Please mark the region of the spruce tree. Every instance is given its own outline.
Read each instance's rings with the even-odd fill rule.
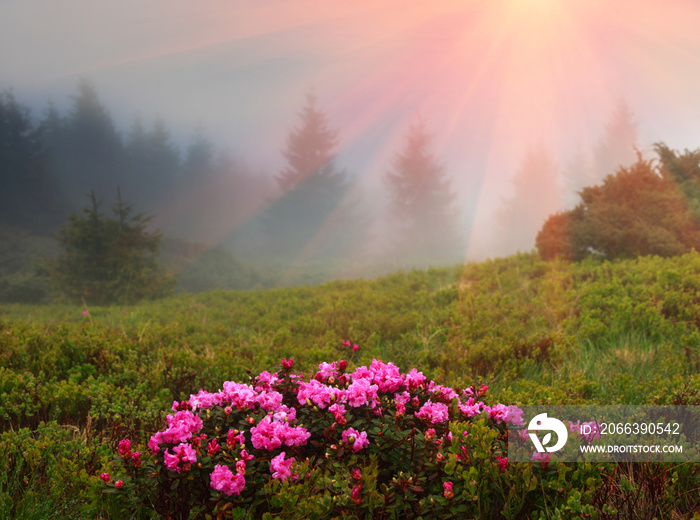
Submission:
[[[57,188],[55,181],[49,170],[48,154],[41,140],[40,130],[32,124],[29,109],[18,103],[11,91],[0,92],[0,224],[23,228],[40,233],[48,233],[53,231],[57,222],[60,218],[60,202],[56,196]]]
[[[393,258],[398,258],[412,266],[426,266],[458,261],[463,250],[463,245],[458,229],[455,196],[451,190],[445,167],[438,162],[430,149],[432,137],[427,131],[425,125],[421,122],[411,126],[407,134],[405,148],[394,156],[393,169],[386,174],[386,181],[390,192],[392,224],[394,238],[391,242]]]
[[[54,284],[61,292],[72,300],[95,304],[118,303],[131,303],[147,297],[160,296],[169,292],[173,286],[173,279],[159,264],[157,260],[162,234],[146,229],[150,219],[140,214],[132,215],[131,206],[123,202],[119,193],[117,202],[113,207],[113,218],[104,214],[95,193],[91,191],[89,204],[84,208],[82,214],[70,213],[68,224],[59,230],[56,237],[64,254],[48,262]]]
[[[268,208],[262,218],[262,226],[266,235],[265,253],[268,258],[285,264],[300,259],[338,259],[353,233],[349,230],[354,223],[352,209],[343,200],[348,187],[345,173],[336,169],[334,150],[337,144],[337,132],[328,128],[325,113],[316,107],[316,97],[310,94],[300,116],[300,125],[290,131],[283,154],[288,163],[276,179],[280,195]]]
[[[498,234],[502,253],[509,254],[518,251],[529,251],[535,246],[535,242],[538,231],[548,216],[560,210],[563,204],[558,179],[558,169],[557,165],[546,148],[541,146],[527,150],[521,167],[513,177],[514,193],[511,198],[504,200],[497,216],[497,223],[500,228]]]
[[[123,176],[125,165],[124,148],[121,137],[110,115],[99,99],[95,87],[87,81],[81,81],[78,86],[78,95],[74,97],[74,107],[67,121],[68,141],[70,157],[70,164],[65,173],[67,180],[67,192],[73,195],[72,207],[79,207],[81,200],[76,196],[93,190],[100,197],[111,196],[119,186],[125,185]]]

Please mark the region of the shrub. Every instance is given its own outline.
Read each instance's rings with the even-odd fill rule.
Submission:
[[[630,167],[620,167],[614,175],[608,175],[601,185],[585,188],[580,192],[581,202],[575,209],[550,216],[543,226],[536,239],[536,246],[542,258],[547,260],[560,256],[566,259],[580,260],[588,255],[601,256],[608,259],[652,255],[666,257],[684,254],[695,248],[700,248],[700,223],[691,209],[698,206],[696,177],[684,172],[693,180],[682,184],[675,172],[688,167],[684,158],[697,156],[688,152],[679,158],[669,150],[658,149],[662,164],[657,167],[650,161],[640,159]],[[670,168],[670,156],[675,159],[676,169]]]
[[[167,427],[151,437],[147,447],[135,448],[128,439],[121,440],[115,460],[116,472],[100,474],[115,502],[135,517],[152,508],[165,518],[439,518],[518,518],[525,514],[536,517],[548,507],[583,513],[592,511],[589,506],[600,469],[581,464],[565,483],[566,468],[548,468],[546,464],[509,466],[506,455],[506,423],[522,424],[522,413],[517,407],[483,403],[487,387],[460,389],[441,386],[414,369],[404,374],[394,365],[376,360],[349,373],[345,361],[319,364],[319,370],[310,379],[292,371],[293,360],[282,360],[283,369],[275,373],[264,372],[252,378],[249,384],[226,382],[216,394],[201,390],[186,401],[173,403],[173,413],[167,416]]]

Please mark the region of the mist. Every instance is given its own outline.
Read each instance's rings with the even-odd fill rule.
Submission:
[[[534,249],[536,234],[549,215],[575,206],[578,192],[635,160],[637,151],[650,158],[652,144],[661,141],[676,149],[700,147],[700,74],[700,40],[695,25],[700,9],[694,2],[555,2],[478,1],[348,2],[329,4],[320,0],[183,2],[121,2],[117,8],[81,0],[60,3],[27,0],[0,4],[0,88],[9,89],[17,103],[28,110],[33,126],[45,128],[54,116],[55,133],[41,137],[50,151],[50,179],[44,183],[46,219],[30,223],[19,211],[3,213],[4,224],[50,234],[69,211],[79,211],[86,201],[85,193],[94,189],[109,207],[118,188],[135,209],[154,216],[151,225],[163,231],[173,269],[182,270],[202,259],[203,270],[234,262],[242,280],[252,265],[263,270],[256,275],[275,284],[308,283],[339,277],[374,276],[396,270],[473,261]],[[330,136],[327,143],[305,142],[322,150],[324,159],[311,165],[293,166],[293,136],[309,124],[308,110],[312,110]],[[62,125],[73,126],[71,137],[61,133]]]

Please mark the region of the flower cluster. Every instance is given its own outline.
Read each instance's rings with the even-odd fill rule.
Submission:
[[[201,390],[187,400],[173,403],[173,413],[166,416],[167,426],[151,437],[148,444],[154,461],[148,474],[160,477],[162,482],[175,479],[184,482],[208,482],[214,501],[256,496],[256,486],[282,482],[304,481],[313,469],[331,456],[347,457],[350,464],[379,454],[388,446],[383,431],[395,434],[401,426],[408,435],[426,439],[418,448],[432,467],[444,467],[448,462],[449,448],[454,444],[449,422],[463,422],[474,416],[488,417],[496,426],[505,423],[522,424],[522,410],[500,404],[488,406],[480,400],[486,393],[487,386],[459,390],[431,381],[415,368],[403,374],[395,364],[377,360],[349,371],[347,361],[323,362],[308,376],[292,372],[294,360],[282,359],[282,370],[276,373],[262,372],[247,384],[228,381],[216,392]],[[345,500],[358,506],[362,501],[363,491],[369,493],[363,472],[355,466],[351,471]],[[141,464],[140,452],[131,452],[131,443],[124,439],[117,449],[121,458],[137,469]],[[416,483],[402,477],[395,485],[403,489],[423,490]],[[458,446],[451,461],[469,462],[469,454]],[[450,500],[456,495],[451,481],[442,483],[444,497]],[[506,470],[507,460],[498,456],[494,462],[502,472]],[[112,482],[108,474],[100,476],[105,483]],[[192,471],[200,472],[201,477],[193,478]]]

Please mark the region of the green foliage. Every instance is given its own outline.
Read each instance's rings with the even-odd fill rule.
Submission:
[[[93,475],[100,463],[99,458],[108,454],[110,448],[81,437],[77,428],[53,423],[41,424],[34,430],[22,429],[0,433],[0,456],[4,462],[0,472],[0,520],[17,518],[36,519],[54,518],[77,519],[95,516],[103,509],[98,498],[99,486]]]
[[[560,256],[567,259],[578,260],[590,255],[606,258],[631,258],[642,255],[658,255],[664,257],[679,255],[694,249],[700,249],[700,222],[692,210],[698,206],[698,201],[691,198],[698,195],[698,179],[694,173],[686,170],[692,162],[691,151],[680,157],[659,144],[658,149],[662,163],[660,167],[655,167],[652,162],[640,158],[631,167],[620,167],[616,174],[607,176],[602,185],[584,188],[580,193],[581,203],[573,210],[551,216],[545,223],[536,239],[537,250],[545,260]]]
[[[165,411],[173,400],[184,400],[202,388],[216,389],[223,381],[245,381],[247,369],[256,373],[275,365],[283,357],[295,357],[295,367],[307,372],[328,359],[346,358],[350,368],[368,364],[375,358],[393,362],[404,370],[415,366],[429,377],[457,387],[487,382],[492,399],[508,404],[700,404],[700,254],[693,252],[672,258],[648,257],[610,262],[592,258],[574,264],[560,259],[549,263],[532,253],[452,268],[398,273],[373,281],[338,281],[315,287],[183,294],[130,306],[89,307],[70,305],[35,306],[11,304],[0,307],[0,429],[10,436],[27,427],[31,433],[54,421],[71,434],[76,458],[65,457],[86,470],[87,483],[79,485],[81,470],[59,469],[38,481],[68,488],[83,509],[102,503],[111,518],[121,518],[115,494],[106,502],[98,473],[115,471],[103,451],[127,436],[140,445],[163,425]],[[516,511],[523,496],[534,506],[529,515],[577,517],[563,508],[594,506],[599,518],[613,518],[623,502],[643,501],[653,480],[659,518],[688,515],[700,478],[693,466],[676,468],[654,467],[651,475],[625,474],[634,489],[625,492],[620,470],[609,467],[599,474],[578,466],[513,466],[493,480],[490,473],[498,469],[486,455],[478,468],[478,494],[487,501],[498,495]],[[332,497],[292,485],[277,498],[301,504],[284,514],[291,518],[305,510],[323,515],[331,506]],[[380,481],[379,467],[366,459],[362,474]],[[454,485],[455,495],[470,491],[462,469]],[[313,486],[332,486],[333,474],[319,473]],[[383,503],[377,494],[362,495],[368,507]],[[341,344],[344,338],[360,345],[356,353]],[[438,492],[432,514],[442,515]],[[19,503],[19,487],[6,491]],[[362,488],[384,493],[369,481]],[[555,496],[560,486],[567,498]],[[538,480],[530,491],[533,473]]]
[[[0,227],[0,301],[4,302],[25,303],[44,303],[52,297],[54,292],[49,279],[48,273],[42,262],[42,255],[56,252],[55,244],[50,238],[44,237],[30,236],[26,230]]]
[[[178,289],[193,293],[216,290],[247,289],[260,284],[260,277],[253,269],[243,265],[235,259],[231,253],[220,247],[216,247],[205,252],[183,270],[178,276]]]
[[[60,291],[73,300],[99,304],[116,302],[129,303],[148,297],[162,296],[172,289],[173,281],[171,276],[164,272],[156,259],[160,244],[161,236],[159,232],[148,232],[147,227],[149,219],[139,215],[131,216],[131,207],[123,203],[119,194],[117,205],[113,206],[114,218],[107,217],[99,210],[99,203],[94,193],[90,193],[90,206],[83,208],[83,216],[71,212],[68,224],[59,230],[57,238],[64,254],[50,262],[52,279]]]

